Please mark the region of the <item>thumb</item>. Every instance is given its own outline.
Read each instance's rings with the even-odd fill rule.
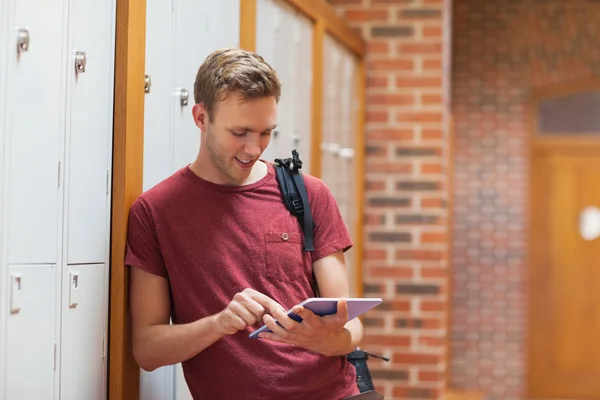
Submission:
[[[348,306],[347,299],[343,298],[338,301],[337,308],[337,314],[339,319],[344,323],[348,321]]]

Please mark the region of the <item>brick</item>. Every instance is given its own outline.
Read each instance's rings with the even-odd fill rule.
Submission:
[[[387,72],[413,71],[415,68],[415,64],[414,60],[410,59],[375,59],[367,62],[367,69],[375,73],[382,71]]]
[[[435,224],[439,221],[439,217],[434,215],[422,215],[415,214],[411,215],[397,215],[395,218],[395,225],[428,225]]]
[[[389,53],[390,47],[389,43],[385,40],[371,40],[366,43],[367,45],[367,52],[369,55],[378,54],[385,54]]]
[[[413,123],[440,123],[443,121],[443,117],[442,112],[397,112],[396,115],[396,119],[398,122]]]
[[[394,364],[409,364],[432,365],[436,365],[442,362],[444,358],[440,355],[434,354],[403,353],[398,354],[393,354],[392,360]]]
[[[393,397],[400,399],[437,399],[440,395],[440,391],[437,389],[428,388],[408,387],[399,387],[395,386],[393,389]]]
[[[421,174],[442,174],[445,170],[444,166],[440,163],[423,163],[421,166],[420,170]]]
[[[389,106],[402,105],[415,105],[415,95],[393,94],[373,94],[367,96],[367,102],[371,105],[385,105]]]
[[[394,335],[394,336],[376,335],[370,334],[365,337],[366,341],[369,345],[388,346],[392,346],[405,347],[410,346],[411,340],[411,336],[402,336]]]
[[[385,322],[384,318],[378,317],[364,317],[362,320],[363,325],[367,328],[373,327],[374,328],[382,328],[385,326]]]
[[[397,48],[397,52],[400,54],[413,54],[426,55],[430,54],[441,55],[443,47],[441,42],[434,42],[430,43],[424,42],[412,42],[408,43],[400,43]]]
[[[411,26],[380,26],[376,27],[371,27],[371,35],[374,37],[387,37],[391,38],[404,37],[412,37],[414,34],[414,28]]]
[[[403,146],[395,148],[395,152],[396,156],[400,157],[409,156],[437,156],[441,155],[441,148],[437,147],[423,147],[411,146],[409,147]]]
[[[382,295],[385,293],[385,289],[384,285],[378,284],[370,284],[367,283],[363,284],[363,292],[368,295]]]
[[[387,77],[383,76],[376,76],[374,77],[368,77],[367,80],[367,87],[370,89],[376,89],[387,88],[388,86],[388,81]],[[367,113],[372,112],[374,112],[370,110],[367,110]],[[383,112],[386,114],[387,116],[387,112]]]
[[[437,382],[442,380],[442,374],[438,371],[419,371],[418,374],[417,378],[419,382]]]
[[[367,136],[366,134],[368,140],[412,140],[414,137],[414,131],[411,129],[403,129],[398,128],[394,129],[367,129]]]
[[[437,9],[429,9],[425,8],[421,9],[413,8],[415,9],[405,9],[398,11],[398,19],[427,19],[432,18],[436,19],[441,17],[441,10]]]
[[[424,106],[437,105],[442,105],[443,103],[443,99],[442,95],[434,94],[424,94],[422,97],[422,103]]]
[[[440,293],[440,288],[438,285],[426,284],[419,284],[413,283],[415,284],[400,284],[396,285],[396,292],[399,294],[425,295],[438,294]]]
[[[373,261],[384,260],[387,258],[387,254],[385,250],[375,249],[371,248],[367,248],[364,256],[366,261],[375,260]]]
[[[375,207],[409,207],[412,203],[410,198],[398,197],[377,197],[375,198],[371,198],[368,202],[370,206]]]
[[[366,120],[367,123],[386,123],[390,120],[390,116],[388,112],[386,111],[367,111]]]
[[[368,157],[369,156],[375,157],[375,156],[383,158],[387,155],[388,151],[387,147],[382,145],[368,145],[366,149],[366,153]]]
[[[440,26],[423,26],[422,29],[422,36],[425,38],[437,38],[442,36],[443,34],[443,28]]]
[[[422,267],[420,273],[422,278],[444,278],[448,277],[448,273],[447,269],[443,268],[427,267]]]
[[[378,192],[384,191],[386,187],[386,183],[383,181],[372,181],[370,180],[366,182],[366,187],[367,191],[374,192],[380,191]]]
[[[389,12],[384,9],[362,9],[347,9],[345,12],[345,18],[350,22],[384,22],[388,20],[389,16]]]
[[[411,310],[411,300],[399,300],[386,300],[377,307],[377,311],[403,311],[403,312]]]
[[[375,232],[369,234],[369,240],[373,242],[398,243],[408,243],[412,241],[412,234],[405,232]]]
[[[346,6],[350,5],[354,6],[358,6],[362,5],[362,0],[326,0],[333,6]]]
[[[425,140],[439,140],[443,138],[443,131],[440,129],[423,129],[421,135],[422,139]]]
[[[446,234],[444,233],[422,233],[421,236],[421,242],[424,243],[445,243],[448,239]]]
[[[414,269],[409,267],[404,268],[388,267],[372,266],[367,269],[369,276],[375,278],[379,277],[396,278],[412,278],[414,275]]]
[[[443,301],[433,300],[422,300],[420,303],[419,309],[424,312],[435,312],[444,311],[446,306],[446,305]]]
[[[367,168],[369,172],[374,173],[384,173],[403,174],[407,174],[413,171],[413,163],[392,163],[385,161],[374,163],[375,162],[368,163]]]
[[[396,260],[409,260],[432,261],[440,261],[445,259],[447,255],[446,252],[438,250],[398,250],[395,254]]]
[[[428,191],[439,190],[440,186],[438,182],[420,181],[401,181],[396,184],[397,190],[404,191]]]
[[[428,198],[426,197],[421,199],[421,207],[424,208],[445,208],[445,202],[443,199],[437,198]]]
[[[372,369],[371,374],[373,379],[390,380],[400,381],[404,380],[404,381],[408,380],[408,372],[400,370],[384,370]]]
[[[398,5],[402,5],[413,4],[415,0],[371,0],[371,4],[374,5],[391,5],[389,6]]]
[[[381,226],[385,225],[385,215],[377,215],[369,214],[365,216],[364,224],[368,226]]]
[[[442,76],[430,77],[411,77],[401,76],[395,80],[395,85],[400,88],[440,88],[442,85]]]

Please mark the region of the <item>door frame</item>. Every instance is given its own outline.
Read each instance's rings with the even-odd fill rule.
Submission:
[[[600,77],[547,85],[541,88],[533,89],[527,102],[525,114],[528,143],[528,192],[527,217],[528,221],[526,230],[527,246],[526,267],[523,272],[526,287],[525,296],[525,326],[526,331],[525,344],[525,371],[528,377],[525,383],[525,393],[527,398],[531,398],[530,362],[532,357],[530,344],[533,340],[532,322],[530,316],[532,312],[531,300],[533,296],[533,271],[535,238],[533,233],[535,206],[533,199],[538,185],[532,172],[536,170],[536,158],[551,153],[555,154],[558,148],[562,154],[595,155],[600,156],[600,134],[594,136],[583,134],[572,135],[564,134],[554,134],[544,137],[539,135],[537,128],[538,107],[540,102],[547,99],[594,90],[600,90]]]

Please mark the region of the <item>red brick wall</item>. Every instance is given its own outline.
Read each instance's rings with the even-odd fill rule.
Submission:
[[[447,214],[448,183],[447,179],[448,143],[445,120],[445,84],[449,82],[449,75],[444,76],[443,63],[444,1],[440,0],[330,0],[352,26],[361,32],[368,43],[367,64],[367,120],[366,135],[367,151],[364,283],[365,295],[383,297],[386,301],[365,319],[367,330],[365,349],[392,357],[390,364],[371,359],[370,365],[378,387],[389,399],[435,399],[441,396],[446,368],[447,294],[448,235]]]
[[[504,0],[500,1],[454,0],[453,23],[453,57],[452,104],[454,123],[453,232],[451,343],[450,385],[465,388],[481,388],[490,394],[487,399],[500,400],[526,399],[527,370],[526,347],[527,328],[526,301],[528,176],[528,136],[526,102],[532,90],[556,83],[568,83],[600,75],[600,2],[588,0]]]

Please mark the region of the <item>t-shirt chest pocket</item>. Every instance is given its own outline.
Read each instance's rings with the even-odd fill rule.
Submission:
[[[305,265],[304,264],[305,256],[303,248],[303,237],[301,233],[293,232],[270,232],[265,235],[266,269],[266,274],[269,278],[281,281],[289,282],[300,278],[304,276]]]

